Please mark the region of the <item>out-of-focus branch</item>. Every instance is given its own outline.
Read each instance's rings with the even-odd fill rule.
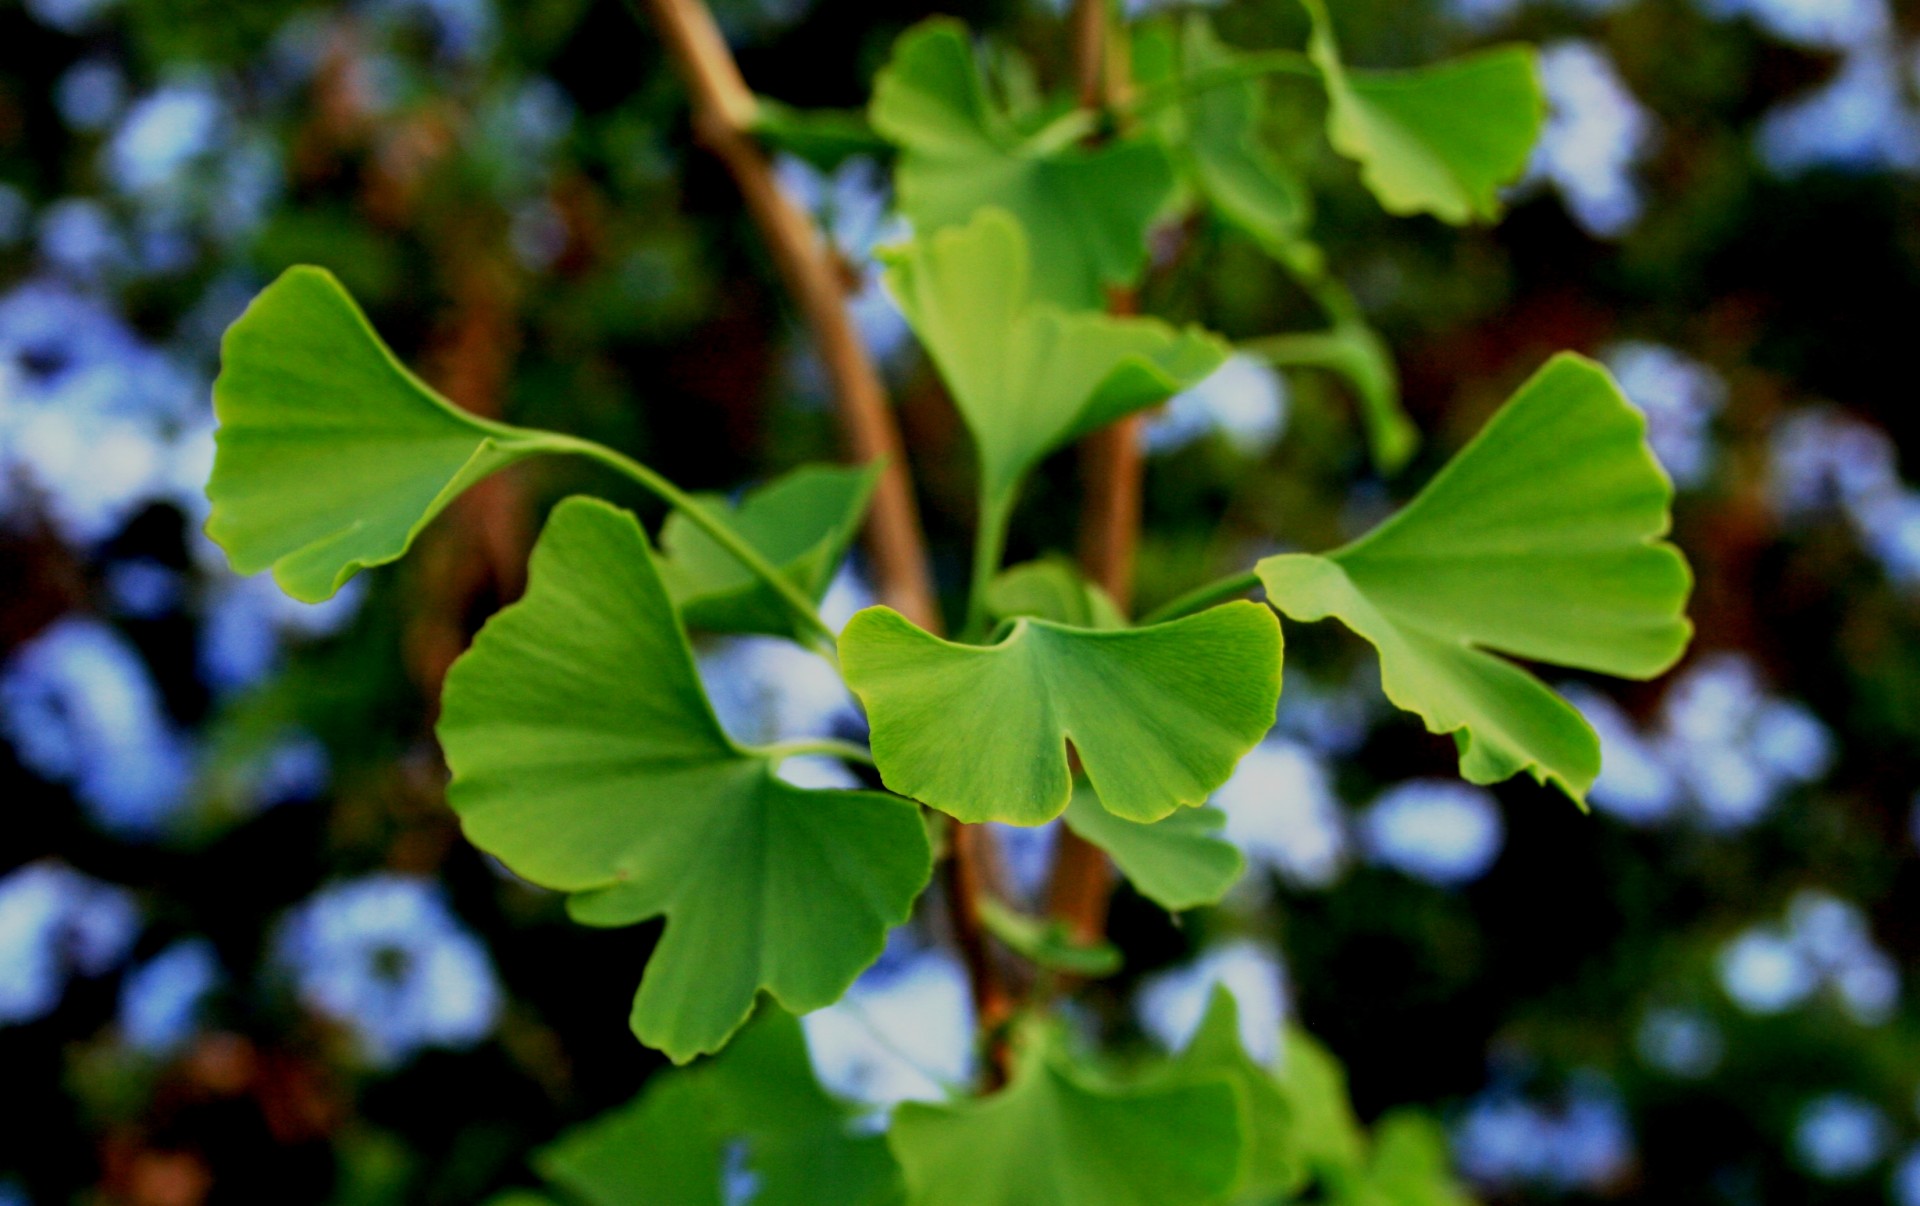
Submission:
[[[878,370],[851,319],[844,280],[824,238],[804,213],[781,191],[766,155],[750,133],[757,105],[703,0],[646,0],[646,6],[693,98],[696,135],[729,169],[790,293],[803,312],[835,390],[839,421],[853,456],[861,462],[886,461],[868,520],[867,541],[877,586],[882,599],[923,628],[937,633],[943,628],[934,593],[924,538],[902,442]],[[1005,1082],[1006,1050],[994,1037],[1011,1015],[1013,1004],[978,913],[990,858],[990,830],[950,822],[944,877],[957,946],[968,971],[978,1018],[993,1053],[989,1062],[995,1085]]]
[[[1142,415],[1119,420],[1087,437],[1081,445],[1085,492],[1080,532],[1080,560],[1089,577],[1107,591],[1124,612],[1130,608],[1142,503],[1143,462],[1140,441]],[[1069,829],[1061,827],[1047,895],[1049,912],[1065,922],[1076,942],[1093,943],[1104,936],[1115,872],[1105,853]],[[1107,116],[1123,103],[1131,87],[1125,53],[1110,36],[1112,17],[1110,0],[1076,0],[1072,16],[1076,68],[1082,107]],[[1109,300],[1110,312],[1133,314],[1138,300],[1131,291],[1114,291]]]
[[[727,166],[765,240],[780,275],[807,322],[834,389],[840,424],[854,459],[863,463],[882,458],[887,465],[877,486],[867,528],[868,547],[877,587],[883,600],[921,626],[931,628],[939,622],[927,555],[908,465],[880,375],[850,316],[843,279],[827,244],[808,217],[779,188],[767,157],[750,133],[757,103],[702,0],[646,0],[646,5],[693,97],[696,136]]]

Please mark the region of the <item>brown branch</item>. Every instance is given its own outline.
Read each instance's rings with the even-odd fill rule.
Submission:
[[[703,0],[646,0],[647,7],[693,97],[696,134],[730,171],[788,289],[805,316],[835,390],[840,425],[855,460],[886,462],[868,520],[867,542],[881,599],[923,628],[938,634],[942,629],[908,463],[880,375],[848,313],[845,276],[813,222],[780,190],[767,157],[750,133],[757,105]],[[997,1035],[1012,1014],[1012,1000],[981,921],[978,904],[986,891],[985,868],[991,865],[990,830],[949,823],[944,878],[957,945],[968,972],[980,1027],[988,1039],[990,1077],[995,1088],[1006,1080],[1008,1051]]]
[[[1130,609],[1142,503],[1143,462],[1140,444],[1141,415],[1121,419],[1089,436],[1080,445],[1086,490],[1081,521],[1080,561],[1088,576],[1109,593],[1123,612]],[[1104,937],[1115,874],[1106,853],[1064,826],[1060,830],[1048,890],[1048,911],[1066,923],[1075,940],[1088,944]],[[1108,36],[1111,18],[1109,0],[1076,0],[1072,17],[1076,63],[1082,107],[1110,112],[1129,90],[1127,64],[1120,50]],[[1115,291],[1109,298],[1109,311],[1129,315],[1138,307],[1132,291]]]
[[[698,0],[646,0],[649,10],[693,96],[696,134],[730,171],[789,291],[805,317],[834,388],[839,422],[853,458],[862,463],[883,459],[886,465],[875,493],[866,533],[875,580],[883,600],[922,627],[932,628],[940,622],[910,472],[881,378],[849,315],[843,281],[827,245],[806,215],[779,189],[767,157],[750,134],[757,104],[705,4]]]

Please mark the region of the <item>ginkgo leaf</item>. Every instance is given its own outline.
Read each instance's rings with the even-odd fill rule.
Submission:
[[[1048,452],[1132,412],[1158,404],[1214,372],[1229,354],[1225,343],[1197,328],[1178,330],[1157,320],[1069,312],[1032,299],[1029,286],[1027,239],[1020,224],[1004,210],[986,208],[964,226],[942,230],[884,254],[887,285],[937,366],[980,450],[984,496],[998,503],[1009,499],[1024,473]]]
[[[223,338],[221,372],[214,385],[216,456],[207,490],[212,506],[206,529],[241,574],[269,569],[286,593],[309,603],[327,599],[360,569],[396,561],[425,526],[458,495],[483,477],[538,450],[508,428],[461,412],[400,364],[338,281],[322,268],[291,267],[253,301]]]
[[[888,1138],[905,1175],[910,1206],[1203,1206],[1225,1200],[1236,1180],[1242,1142],[1236,1093],[1224,1079],[1127,1090],[1105,1089],[1074,1069],[1053,1037],[1031,1032],[1010,1086],[990,1097],[945,1105],[905,1104],[897,1110]]]
[[[1064,814],[1067,825],[1078,835],[1105,851],[1139,892],[1169,910],[1175,912],[1217,902],[1244,872],[1244,859],[1238,848],[1218,835],[1226,820],[1225,813],[1213,808],[1184,809],[1148,825],[1123,819],[1105,810],[1091,790],[1081,786]]]
[[[1336,150],[1360,163],[1363,181],[1387,211],[1397,215],[1427,213],[1453,224],[1498,218],[1501,208],[1498,190],[1520,178],[1544,123],[1545,103],[1534,52],[1529,47],[1498,47],[1434,65],[1405,70],[1358,70],[1344,66],[1324,0],[1302,0],[1314,23],[1307,51],[1321,72],[1329,101],[1328,135]]]
[[[1288,1027],[1282,1037],[1281,1057],[1273,1074],[1294,1119],[1289,1142],[1305,1169],[1325,1180],[1348,1180],[1365,1164],[1368,1140],[1352,1108],[1344,1070],[1335,1056],[1307,1032],[1297,1027]]]
[[[878,464],[862,467],[804,466],[747,495],[735,509],[713,499],[701,500],[800,588],[805,597],[817,602],[825,593],[859,527],[879,473]],[[680,511],[670,515],[660,534],[660,575],[688,627],[714,632],[794,635],[795,619],[792,607]]]
[[[1252,236],[1274,258],[1302,277],[1318,277],[1324,268],[1324,255],[1306,236],[1312,220],[1311,195],[1303,182],[1259,137],[1267,97],[1262,82],[1251,78],[1196,90],[1177,110],[1182,120],[1170,125],[1170,149],[1187,167],[1190,178],[1220,217]],[[1188,76],[1231,68],[1241,57],[1219,40],[1208,20],[1196,12],[1183,26],[1179,49],[1182,72]]]
[[[1034,619],[1016,620],[1002,641],[990,646],[956,644],[930,635],[887,607],[867,608],[850,620],[839,646],[845,679],[868,710],[873,755],[885,785],[965,822],[1043,823],[1065,811],[1072,791],[1069,742],[1106,809],[1129,820],[1156,822],[1183,805],[1200,805],[1272,726],[1280,686],[1281,640],[1278,624],[1260,606],[1240,601],[1154,627],[1114,631],[1085,630]]]
[[[869,113],[874,129],[901,148],[895,174],[899,206],[921,235],[970,221],[983,206],[1012,211],[1029,233],[1033,248],[1032,288],[1037,296],[1069,308],[1101,308],[1106,287],[1135,284],[1146,262],[1148,225],[1169,201],[1176,180],[1162,148],[1148,136],[1118,136],[1097,148],[1033,146],[1022,141],[1008,116],[993,104],[974,58],[964,25],[937,17],[909,30],[896,42],[891,59],[877,77]]]
[[[1347,382],[1357,399],[1372,461],[1381,473],[1394,473],[1404,466],[1419,444],[1419,432],[1402,408],[1398,373],[1390,350],[1382,337],[1359,316],[1357,305],[1351,314],[1341,315],[1332,327],[1320,331],[1292,332],[1256,340],[1244,348],[1283,368],[1311,367],[1331,372]]]
[[[1048,558],[1016,566],[1002,572],[990,585],[987,592],[988,613],[997,620],[1033,617],[1081,628],[1109,629],[1126,627],[1126,620],[1110,596],[1065,559]]]
[[[723,1053],[711,1060],[651,1077],[637,1099],[569,1132],[535,1156],[534,1163],[550,1182],[587,1206],[730,1206],[741,1176],[752,1178],[755,1206],[896,1206],[903,1194],[900,1173],[883,1136],[857,1127],[853,1110],[822,1091],[813,1073],[801,1028],[792,1016],[770,1008],[742,1031]]]
[[[1435,1120],[1412,1110],[1396,1110],[1381,1117],[1374,1125],[1373,1147],[1365,1190],[1352,1196],[1356,1206],[1472,1206],[1475,1200],[1453,1174],[1447,1133]]]
[[[1189,1043],[1168,1065],[1162,1079],[1175,1083],[1224,1076],[1237,1094],[1246,1149],[1234,1195],[1236,1201],[1290,1198],[1304,1183],[1308,1174],[1299,1152],[1298,1133],[1301,1123],[1296,1117],[1294,1105],[1271,1070],[1250,1058],[1240,1038],[1238,1004],[1225,986],[1216,984],[1200,1024]]]
[[[660,581],[643,533],[631,515],[598,501],[575,497],[556,508],[533,553],[526,595],[491,619],[447,677],[438,731],[453,777],[448,796],[470,840],[534,883],[580,895],[569,903],[577,919],[615,926],[664,915],[668,922],[633,1002],[634,1033],[679,1062],[719,1048],[747,1016],[762,989],[795,1013],[827,1005],[880,953],[887,928],[904,921],[931,868],[925,830],[913,805],[876,793],[802,790],[778,779],[770,759],[739,749],[722,731],[702,690],[683,629]]]
[[[1645,442],[1645,422],[1598,364],[1565,354],[1541,369],[1407,506],[1366,537],[1326,555],[1289,554],[1264,559],[1257,568],[1271,603],[1295,620],[1338,618],[1379,650],[1384,692],[1397,706],[1423,716],[1429,731],[1456,735],[1463,777],[1482,784],[1526,771],[1581,801],[1600,769],[1599,741],[1579,713],[1529,673],[1492,653],[1636,678],[1655,677],[1679,658],[1691,633],[1683,612],[1691,578],[1680,552],[1664,541],[1673,489]]]

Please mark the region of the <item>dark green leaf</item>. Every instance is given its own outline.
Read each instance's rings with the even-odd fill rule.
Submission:
[[[1031,617],[1080,628],[1109,629],[1126,627],[1126,620],[1108,594],[1063,558],[1049,558],[1013,567],[1001,573],[987,589],[987,607],[995,621]]]
[[[796,1013],[830,1004],[881,951],[887,928],[904,920],[931,870],[924,827],[911,804],[874,793],[802,790],[775,778],[772,761],[736,747],[721,730],[700,687],[687,641],[633,516],[597,501],[572,498],[556,508],[533,554],[526,597],[492,618],[447,677],[439,734],[454,778],[448,793],[470,839],[533,882],[577,894],[569,908],[588,924],[619,925],[664,915],[668,922],[633,1004],[635,1034],[680,1062],[719,1048],[747,1016],[762,989]]]
[[[1052,1037],[1032,1034],[1009,1087],[987,1098],[939,1106],[908,1103],[897,1111],[889,1140],[904,1172],[912,1206],[1203,1206],[1224,1201],[1236,1179],[1242,1139],[1234,1091],[1223,1079],[1121,1092],[1096,1085],[1072,1068]]]
[[[212,506],[206,530],[242,574],[269,569],[286,593],[309,603],[327,599],[360,569],[396,561],[432,519],[471,484],[537,449],[518,442],[512,429],[465,414],[400,365],[332,274],[303,266],[289,269],[255,299],[226,334],[214,397],[217,453],[207,490]]]
[[[1237,1004],[1226,986],[1216,986],[1201,1024],[1186,1048],[1170,1063],[1165,1078],[1176,1083],[1224,1076],[1233,1087],[1238,1100],[1247,1148],[1234,1198],[1264,1201],[1293,1195],[1303,1184],[1307,1175],[1300,1154],[1294,1103],[1270,1070],[1250,1059],[1240,1039]]]
[[[753,1178],[755,1206],[894,1206],[902,1200],[900,1173],[882,1136],[858,1130],[853,1112],[817,1086],[799,1023],[781,1011],[767,1010],[714,1060],[652,1077],[637,1099],[567,1134],[535,1157],[544,1176],[590,1206],[725,1206],[740,1199],[728,1190],[730,1172]]]

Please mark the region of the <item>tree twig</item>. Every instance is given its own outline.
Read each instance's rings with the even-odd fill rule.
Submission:
[[[879,373],[849,314],[843,279],[822,236],[803,212],[780,190],[768,159],[750,134],[757,104],[703,0],[644,0],[692,96],[696,134],[730,171],[787,287],[804,314],[834,387],[840,426],[857,461],[885,460],[868,520],[867,539],[877,587],[883,600],[921,627],[936,634],[943,630],[908,464]],[[978,903],[984,891],[991,833],[980,827],[950,823],[944,879],[957,945],[968,972],[979,1024],[988,1041],[990,1078],[995,1088],[1006,1080],[1009,1054],[997,1036],[1012,1013],[1012,1001],[980,920]]]
[[[839,422],[855,461],[886,461],[869,516],[866,535],[876,585],[883,600],[924,628],[938,624],[937,607],[909,467],[880,375],[851,318],[840,273],[815,225],[779,188],[767,157],[750,133],[757,105],[703,0],[646,0],[646,5],[693,97],[696,134],[730,171],[788,289],[806,319],[834,389]]]
[[[1143,417],[1134,414],[1086,437],[1081,446],[1086,491],[1081,522],[1080,560],[1089,577],[1106,590],[1123,612],[1130,610],[1142,501],[1143,462],[1139,438]],[[1114,874],[1110,859],[1098,848],[1063,825],[1059,833],[1048,891],[1048,911],[1065,922],[1076,942],[1091,943],[1104,937]],[[1110,40],[1111,0],[1076,0],[1072,18],[1076,67],[1082,107],[1107,114],[1124,101],[1130,88],[1126,61]],[[1109,299],[1110,312],[1133,313],[1138,301],[1131,291],[1116,291]]]

